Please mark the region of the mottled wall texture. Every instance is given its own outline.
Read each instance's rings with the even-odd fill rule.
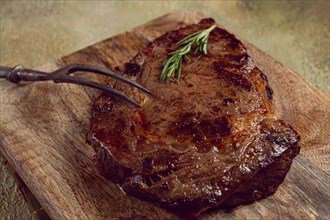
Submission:
[[[326,91],[330,92],[330,1],[295,0],[279,1],[165,1],[62,1],[0,1],[0,65],[9,65],[22,64],[28,67],[34,67],[55,59],[134,27],[166,13],[185,9],[198,11],[209,17],[213,17],[222,26],[243,39],[248,41],[278,60],[308,80],[316,84]],[[4,158],[0,158],[0,217],[6,215],[16,219],[47,218],[39,211],[32,213],[39,209],[27,191],[28,202],[24,201]]]

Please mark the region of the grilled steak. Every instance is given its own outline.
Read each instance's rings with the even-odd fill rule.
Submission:
[[[290,168],[293,159],[299,152],[299,136],[289,125],[275,117],[272,111],[272,91],[265,76],[255,65],[242,44],[235,36],[218,27],[212,31],[209,37],[208,54],[191,54],[191,61],[183,64],[180,84],[160,82],[161,64],[168,59],[169,53],[179,48],[175,43],[187,35],[207,28],[215,22],[211,19],[205,19],[200,22],[165,34],[152,42],[145,49],[126,64],[123,73],[152,91],[155,97],[148,96],[120,82],[116,83],[114,87],[141,103],[142,108],[137,108],[115,97],[103,94],[95,101],[92,110],[91,126],[88,140],[95,148],[97,165],[105,176],[122,187],[124,191],[131,195],[158,205],[179,215],[191,218],[210,208],[230,208],[257,200],[274,193]]]

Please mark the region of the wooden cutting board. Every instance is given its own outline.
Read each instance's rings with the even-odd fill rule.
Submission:
[[[103,178],[93,166],[93,148],[85,143],[85,135],[88,129],[92,101],[100,92],[74,85],[41,82],[16,85],[2,80],[1,85],[0,149],[28,186],[51,217],[57,219],[177,219],[178,217],[150,204],[125,195],[116,185]],[[329,173],[330,117],[330,96],[318,88],[250,44],[245,43],[251,55],[261,70],[265,72],[274,91],[274,103],[277,116],[290,123],[301,134],[301,153],[295,160],[284,182],[274,195],[249,205],[239,207],[229,212],[219,210],[203,214],[200,219],[290,219],[329,219]],[[150,41],[166,32],[188,24],[197,22],[203,17],[195,12],[183,11],[179,13],[172,13],[156,19],[144,25],[81,50],[52,63],[39,67],[40,70],[51,71],[61,66],[71,63],[87,63],[114,69],[130,59]],[[97,80],[102,79],[89,75]]]

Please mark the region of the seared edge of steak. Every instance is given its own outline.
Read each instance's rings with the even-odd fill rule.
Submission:
[[[90,134],[88,138],[96,151],[95,160],[97,166],[104,176],[121,185],[124,191],[130,195],[156,204],[176,214],[189,218],[194,218],[207,209],[212,209],[219,208],[228,209],[264,198],[274,193],[283,181],[291,166],[293,158],[299,154],[300,148],[298,144],[300,137],[292,128],[281,121],[266,120],[261,127],[261,132],[249,146],[255,157],[242,167],[243,163],[239,163],[235,166],[226,174],[231,182],[225,183],[220,179],[216,182],[217,188],[221,185],[221,188],[226,190],[220,194],[214,194],[211,197],[174,200],[164,200],[155,194],[148,191],[148,187],[146,187],[144,177],[140,175],[133,175],[131,170],[120,165],[112,155],[111,152]],[[267,157],[257,145],[264,146],[270,146],[266,149],[271,149]],[[164,190],[166,186],[158,186]],[[260,154],[256,153],[259,149]],[[245,153],[248,155],[251,151]],[[189,171],[194,173],[194,170]]]

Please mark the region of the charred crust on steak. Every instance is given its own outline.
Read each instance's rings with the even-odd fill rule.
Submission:
[[[267,76],[261,71],[259,71],[261,78],[264,80],[266,92],[267,92],[267,96],[269,100],[272,100],[273,91],[269,84],[269,82]]]
[[[220,65],[222,64],[216,61],[214,64],[217,72],[219,72],[219,74],[218,76],[223,79],[226,80],[232,84],[233,84],[242,88],[247,91],[251,91],[252,86],[251,85],[244,75],[238,74],[231,72],[225,70],[224,66]]]
[[[141,69],[140,65],[135,63],[126,63],[125,66],[125,70],[124,68],[123,74],[126,74],[134,76],[138,75],[140,73]]]
[[[198,24],[207,26],[211,26],[211,25],[215,24],[215,20],[212,18],[205,18],[201,20],[201,22],[200,20]]]
[[[229,105],[235,102],[234,101],[234,100],[230,98],[226,98],[225,97],[224,102],[225,105]]]
[[[123,101],[110,95],[103,94],[93,103],[90,132],[86,137],[96,151],[95,162],[103,175],[117,184],[127,193],[143,200],[148,201],[186,218],[192,218],[207,210],[218,208],[232,208],[261,199],[275,192],[289,170],[293,159],[299,152],[299,136],[289,124],[275,118],[272,108],[272,90],[264,73],[256,67],[243,44],[233,35],[218,27],[210,34],[207,55],[191,54],[191,62],[183,62],[181,84],[159,82],[162,63],[168,58],[168,53],[177,49],[176,42],[189,34],[206,28],[215,23],[213,19],[204,19],[197,24],[190,25],[167,33],[149,43],[147,47],[126,64],[123,72],[150,90],[157,98],[150,97],[120,82],[115,83],[115,89],[121,91],[140,102],[142,108],[135,108]]]
[[[271,100],[272,100],[273,91],[271,87],[267,84],[265,87],[267,93],[267,97]]]
[[[201,119],[202,117],[200,113],[195,115],[191,113],[186,113],[181,115],[177,121],[170,122],[171,129],[169,133],[172,136],[182,143],[188,140],[191,141],[198,145],[203,144],[215,138],[219,138],[225,135],[230,133],[230,122],[229,117],[223,116],[219,118],[215,118],[210,121]]]

